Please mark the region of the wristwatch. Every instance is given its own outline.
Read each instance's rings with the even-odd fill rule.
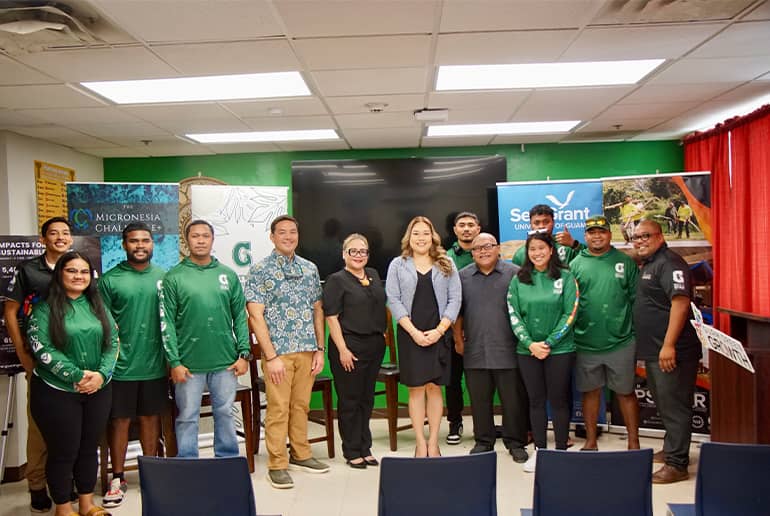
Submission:
[[[251,361],[254,357],[252,353],[250,352],[242,352],[238,354],[239,358],[243,359],[247,361]]]

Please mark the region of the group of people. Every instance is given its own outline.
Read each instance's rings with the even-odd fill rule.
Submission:
[[[440,457],[439,432],[444,406],[441,386],[447,386],[448,445],[462,441],[463,373],[471,400],[475,453],[493,450],[498,433],[515,461],[534,472],[537,449],[546,448],[546,401],[550,406],[556,449],[567,449],[573,378],[583,398],[587,451],[597,449],[597,422],[602,388],[609,387],[617,396],[628,431],[628,448],[638,448],[638,410],[634,389],[635,360],[645,360],[649,384],[666,429],[663,450],[654,456],[664,464],[652,480],[663,484],[687,478],[692,395],[701,348],[687,323],[691,283],[686,262],[667,248],[659,223],[642,219],[631,237],[643,267],[610,245],[610,224],[603,215],[586,220],[585,246],[564,230],[554,235],[553,209],[539,204],[530,211],[531,234],[511,262],[503,261],[495,235],[483,232],[477,215],[461,211],[454,220],[455,244],[446,252],[431,221],[418,215],[409,222],[401,242],[401,254],[391,261],[384,286],[375,268],[367,267],[370,249],[365,235],[351,233],[342,244],[343,269],[327,277],[323,290],[316,265],[296,255],[300,224],[288,214],[277,217],[270,225],[271,253],[251,268],[242,289],[238,276],[213,256],[214,228],[205,220],[191,221],[184,233],[191,254],[167,272],[152,264],[153,234],[144,223],[130,223],[121,234],[127,258],[98,279],[89,257],[73,250],[69,221],[58,216],[42,224],[43,255],[21,263],[7,293],[4,313],[8,330],[31,384],[27,472],[33,511],[48,512],[53,498],[57,516],[78,514],[100,516],[121,503],[128,489],[123,471],[131,419],[137,419],[143,454],[157,455],[161,413],[167,408],[169,370],[178,414],[175,427],[180,457],[197,457],[201,395],[208,388],[214,416],[214,455],[223,457],[239,454],[232,409],[238,377],[246,373],[253,358],[250,334],[255,335],[266,383],[267,406],[265,421],[268,482],[277,489],[294,487],[288,469],[324,474],[330,467],[312,456],[306,430],[313,379],[323,368],[327,347],[338,398],[338,419],[345,462],[355,470],[378,465],[369,428],[375,384],[385,348],[386,306],[396,322],[400,380],[408,389],[416,457]],[[93,502],[98,439],[107,425],[114,478],[100,508]],[[493,399],[497,391],[502,407],[502,430],[493,425]],[[530,429],[536,451],[526,452]]]

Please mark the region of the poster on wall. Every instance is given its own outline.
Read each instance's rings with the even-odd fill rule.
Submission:
[[[0,236],[0,306],[4,302],[11,283],[14,278],[17,265],[21,262],[41,255],[46,250],[39,236],[22,236],[11,235],[7,236]],[[0,374],[14,374],[22,370],[21,365],[17,357],[14,346],[7,332],[4,316],[0,321]],[[101,262],[98,239],[91,237],[74,237],[72,248],[88,256],[97,270],[101,270]],[[32,306],[40,299],[28,299],[21,305],[19,316],[30,313]]]
[[[34,169],[38,226],[39,230],[45,221],[53,217],[66,215],[67,210],[66,183],[75,181],[75,170],[46,162],[35,160]]]
[[[74,235],[87,235],[99,237],[101,250],[103,270],[107,271],[125,259],[125,252],[122,247],[122,231],[130,222],[142,222],[148,225],[153,232],[154,244],[153,263],[165,269],[169,269],[178,262],[179,235],[178,230],[178,214],[179,196],[177,184],[159,183],[98,183],[76,182],[67,184],[67,198],[69,210],[69,217]]]
[[[215,234],[213,252],[219,261],[233,269],[243,281],[250,267],[271,252],[273,246],[269,239],[270,224],[274,218],[287,212],[288,187],[268,187],[217,185],[191,185],[191,219],[204,219],[213,225]]]

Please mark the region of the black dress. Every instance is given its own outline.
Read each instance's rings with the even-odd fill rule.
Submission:
[[[401,383],[411,387],[420,386],[430,383],[445,385],[449,383],[450,371],[449,349],[445,336],[434,344],[426,347],[418,346],[407,332],[399,324],[397,336],[400,376]],[[423,331],[437,327],[440,321],[440,316],[432,281],[432,271],[430,270],[424,274],[417,272],[418,279],[411,310],[411,321],[416,328]]]

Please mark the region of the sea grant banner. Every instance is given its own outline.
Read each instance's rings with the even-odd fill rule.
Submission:
[[[74,235],[87,235],[99,237],[104,271],[110,269],[125,259],[125,252],[122,248],[122,229],[131,222],[144,222],[152,229],[154,237],[154,250],[153,263],[167,270],[179,261],[179,236],[178,231],[179,193],[178,184],[156,183],[145,184],[137,183],[83,183],[75,182],[67,184],[67,196],[69,215]]]

